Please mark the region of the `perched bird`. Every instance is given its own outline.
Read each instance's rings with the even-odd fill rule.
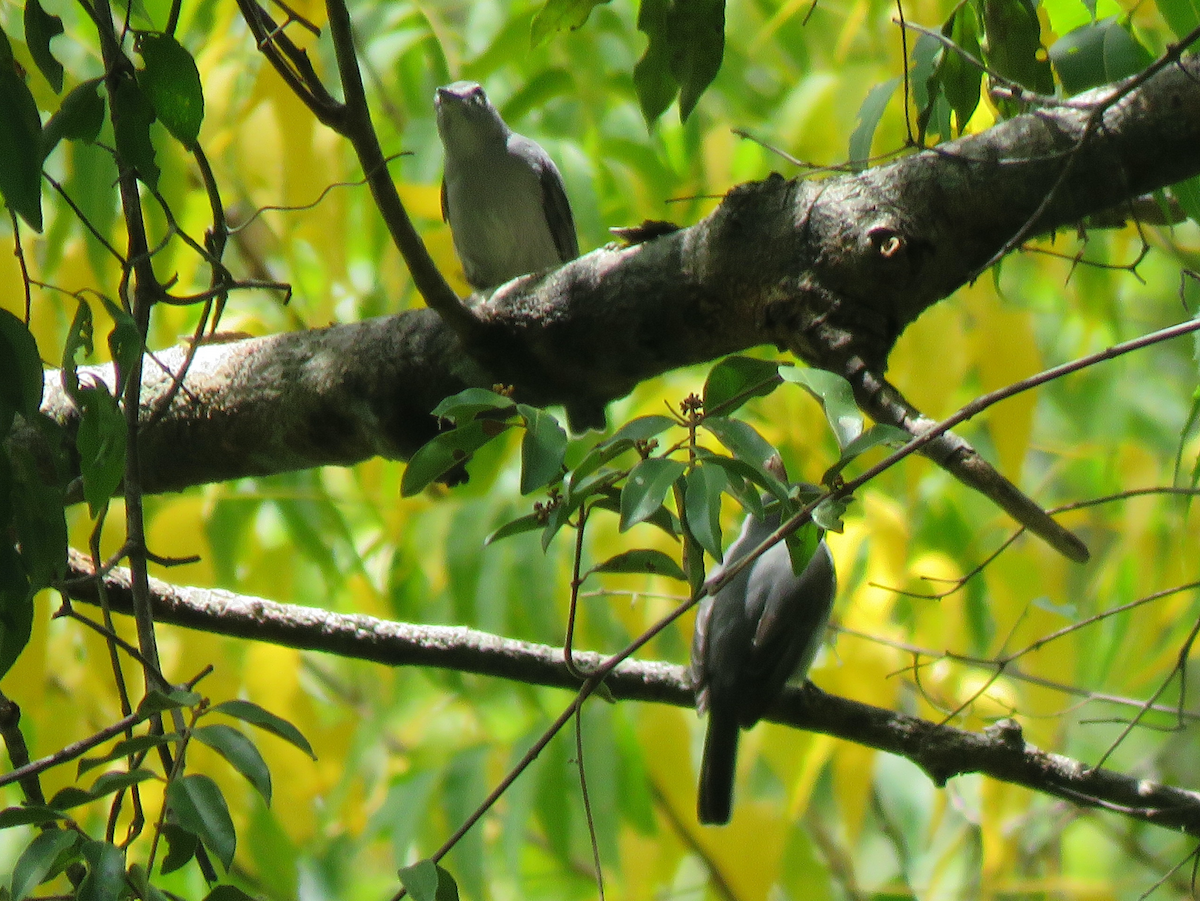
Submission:
[[[836,571],[824,537],[800,577],[794,574],[786,544],[782,541],[770,548],[713,595],[702,600],[695,624],[692,649],[692,676],[699,712],[708,711],[708,722],[701,767],[698,798],[698,819],[705,824],[726,824],[730,819],[739,730],[752,727],[781,693],[789,678],[805,675],[820,645],[836,592]],[[760,544],[781,525],[778,509],[760,519],[748,513],[739,535],[726,554],[724,563],[715,567],[710,579],[715,579]]]
[[[441,196],[443,217],[451,227],[454,245],[469,283],[476,289],[489,289],[524,274],[557,267],[579,255],[576,231],[562,176],[542,146],[510,129],[477,82],[461,81],[436,89],[435,104],[438,131],[445,151],[445,165]]]
[[[450,225],[453,242],[468,281],[477,291],[492,288],[519,276],[560,266],[579,255],[578,239],[562,176],[543,147],[510,129],[478,83],[461,81],[436,89],[435,104],[438,131],[446,154],[441,196],[443,217]],[[606,427],[604,404],[600,399],[578,398],[566,405],[569,426],[573,434]]]

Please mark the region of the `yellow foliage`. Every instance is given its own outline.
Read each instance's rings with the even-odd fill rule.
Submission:
[[[838,63],[844,63],[849,55],[852,46],[861,36],[869,14],[871,6],[868,0],[855,0],[850,6],[836,41],[835,58]]]
[[[656,888],[670,882],[684,853],[680,841],[672,831],[665,829],[654,835],[645,835],[633,829],[625,828],[620,831],[619,840],[621,881],[626,888],[626,897],[633,898],[644,897],[653,893]],[[689,815],[689,809],[685,808],[676,812],[680,819]]]
[[[196,555],[199,550],[197,539],[204,531],[208,505],[204,498],[195,494],[170,496],[154,504],[147,525],[147,544],[153,553],[162,557],[180,559]],[[213,584],[215,578],[210,555],[202,555],[198,561],[168,568],[152,566],[152,575],[180,584],[205,586]]]
[[[965,395],[964,383],[973,360],[971,351],[975,347],[966,337],[968,327],[965,310],[961,305],[944,303],[932,306],[904,331],[889,359],[889,377],[893,384],[904,386],[905,395],[920,409],[931,417],[938,418],[947,415],[960,405]],[[930,365],[934,359],[929,350],[936,347],[936,378]]]
[[[874,749],[842,741],[833,759],[833,772],[835,791],[845,831],[852,842],[860,838],[872,801],[872,782],[876,753]]]
[[[788,802],[785,808],[787,818],[794,820],[800,819],[807,810],[818,779],[837,748],[837,741],[830,736],[814,733],[805,733],[792,729],[770,729],[774,739],[764,745],[763,755],[771,764],[773,770],[789,788]]]
[[[964,289],[963,297],[968,311],[975,321],[971,333],[972,355],[978,367],[982,392],[992,391],[1037,373],[1043,366],[1032,326],[1032,315],[1028,311],[1005,307],[992,290],[978,281],[973,288]],[[1002,472],[1019,474],[1029,443],[1037,397],[1036,392],[1024,392],[991,408],[984,414],[999,457],[998,464]]]

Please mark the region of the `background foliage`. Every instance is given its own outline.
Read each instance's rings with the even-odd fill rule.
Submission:
[[[888,99],[874,132],[857,132],[878,153],[903,147],[906,117],[893,82],[904,66],[894,4],[873,0],[731,3],[722,69],[685,124],[671,111],[647,130],[632,74],[645,45],[630,3],[597,6],[584,26],[529,47],[535,5],[492,2],[411,4],[363,0],[352,11],[377,123],[404,199],[443,271],[458,270],[437,202],[441,154],[432,117],[433,88],[458,77],[481,81],[514,128],[543,142],[562,168],[585,250],[608,241],[607,228],[657,217],[693,223],[731,186],[791,166],[731,129],[742,128],[801,159],[834,164],[850,156],[863,101]],[[1167,875],[1192,849],[1191,841],[968,775],[939,791],[908,762],[827,738],[763,724],[744,739],[735,820],[724,831],[700,830],[692,814],[701,725],[688,710],[593,702],[584,711],[584,745],[595,826],[610,893],[616,897],[821,897],[1136,896],[1167,876],[1176,892],[1188,875]],[[909,459],[861,493],[831,544],[841,576],[836,637],[810,675],[826,691],[975,728],[1015,714],[1031,743],[1095,763],[1172,669],[1200,607],[1194,589],[1092,623],[1020,658],[1004,675],[948,655],[993,659],[1116,606],[1198,577],[1196,530],[1185,501],[1154,495],[1115,501],[1068,515],[1094,553],[1086,568],[1069,564],[1033,540],[1020,540],[961,590],[939,600],[913,596],[970,571],[1009,535],[1008,519],[924,460]],[[394,670],[162,627],[164,670],[181,681],[214,664],[201,689],[215,699],[246,697],[295,723],[314,746],[316,762],[274,737],[259,741],[274,778],[272,805],[207,748],[193,747],[188,765],[222,787],[241,837],[230,880],[265,898],[381,898],[395,890],[395,871],[438,846],[565,704],[565,693],[438,671]],[[170,581],[415,622],[450,623],[560,645],[572,551],[564,534],[543,554],[534,533],[483,548],[486,534],[530,507],[518,497],[516,440],[477,458],[469,485],[401,500],[402,465],[383,461],[207,487],[147,501],[151,550],[201,561],[158,573]],[[256,335],[369,317],[420,304],[375,212],[347,147],[314,122],[257,54],[233,3],[185,3],[177,37],[196,59],[204,86],[203,144],[237,223],[233,268],[295,289],[237,294],[221,328]],[[935,419],[985,391],[1188,316],[1199,300],[1200,233],[1193,225],[1058,235],[1016,255],[910,327],[892,357],[890,378]],[[1174,482],[1177,459],[1190,469],[1200,447],[1188,424],[1197,379],[1193,345],[1181,340],[1103,365],[992,409],[964,433],[1046,506]],[[562,735],[446,861],[467,897],[571,898],[595,893],[571,737]],[[120,717],[102,639],[52,615],[57,601],[39,596],[32,642],[1,684],[22,707],[33,754],[46,754]],[[27,261],[37,281],[29,323],[45,361],[60,360],[79,290],[116,294],[117,266],[64,202],[46,193],[42,236],[21,232]],[[630,576],[604,578],[588,595],[576,646],[614,651],[676,603],[681,583]],[[838,454],[819,405],[792,385],[748,406],[750,421],[783,452],[791,474],[816,481]],[[1049,0],[1036,11],[1046,45],[1094,18],[1114,16],[1155,55],[1198,14],[1188,6]],[[1194,787],[1195,721],[1154,713],[1116,747],[1109,766]],[[71,140],[45,162],[99,231],[121,246],[110,154]],[[185,151],[154,125],[160,189],[183,228],[201,233],[208,212]],[[103,74],[90,27],[76,5],[48,0],[67,32],[52,45],[74,85]],[[704,372],[686,370],[643,386],[608,411],[615,423],[674,404],[703,385]],[[0,20],[43,113],[60,103],[32,60],[16,4],[4,4]],[[637,542],[675,551],[646,525],[625,536],[602,523],[585,548],[593,563]],[[195,329],[196,309],[156,307],[149,346],[170,346]],[[197,258],[175,243],[154,261],[157,273],[199,290],[207,281]],[[9,254],[0,259],[0,306],[24,317],[21,268]],[[646,656],[685,662],[690,616],[646,647]],[[955,6],[945,0],[920,0],[904,7],[907,20],[940,29]],[[0,830],[0,872],[9,871],[31,832]],[[160,882],[186,898],[206,892],[192,866]],[[93,523],[85,505],[70,511],[70,543],[86,548]],[[154,0],[134,9],[136,26],[162,28],[168,4]],[[987,101],[961,114],[952,127],[986,128],[996,111]],[[1120,265],[1136,260],[1144,237],[1152,249],[1136,271],[1076,264],[1072,257]],[[69,765],[46,774],[47,794],[75,782]],[[310,42],[319,70],[333,70],[326,37]],[[104,558],[125,538],[112,526],[100,538]],[[320,25],[324,7],[303,1],[296,11]],[[78,814],[92,831],[106,814],[98,805]],[[1174,679],[1159,702],[1182,703],[1181,679]]]

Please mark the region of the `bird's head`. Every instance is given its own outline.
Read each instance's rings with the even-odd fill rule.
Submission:
[[[460,81],[435,89],[435,105],[438,131],[447,153],[468,156],[487,144],[498,141],[503,143],[509,134],[509,129],[481,86],[477,82]]]

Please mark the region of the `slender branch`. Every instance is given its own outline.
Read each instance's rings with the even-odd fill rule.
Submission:
[[[436,266],[401,201],[397,189],[388,172],[384,155],[371,119],[353,40],[350,16],[344,0],[325,0],[347,113],[343,135],[349,139],[356,153],[376,204],[397,247],[401,251],[416,286],[428,306],[438,312],[455,333],[466,339],[479,334],[480,326],[475,316],[452,289]]]
[[[16,782],[26,780],[54,767],[78,758],[91,749],[119,735],[151,717],[153,714],[141,711],[135,711],[88,737],[67,745],[55,753],[30,762],[8,773],[0,775],[0,787]]]
[[[561,649],[508,639],[466,628],[413,625],[282,604],[214,589],[190,589],[152,580],[157,620],[190,628],[392,665],[430,666],[554,687],[577,692],[561,718],[563,725],[602,676],[606,693],[614,699],[648,701],[690,707],[695,703],[684,667],[667,663],[628,660],[612,666],[629,648],[614,656],[576,651],[576,663],[597,671],[582,689],[566,667]],[[1141,821],[1200,836],[1200,793],[1139,779],[1043,751],[1025,743],[1019,727],[1011,720],[978,734],[827,694],[810,685],[787,690],[767,715],[770,721],[826,734],[906,757],[916,763],[939,785],[960,774],[975,773],[1019,785],[1087,807],[1098,807]],[[129,572],[117,568],[104,577],[113,610],[128,612]],[[71,583],[72,596],[80,602],[93,602],[87,580]],[[88,560],[74,553],[68,562],[73,575],[88,575]],[[632,644],[644,646],[645,634]]]

